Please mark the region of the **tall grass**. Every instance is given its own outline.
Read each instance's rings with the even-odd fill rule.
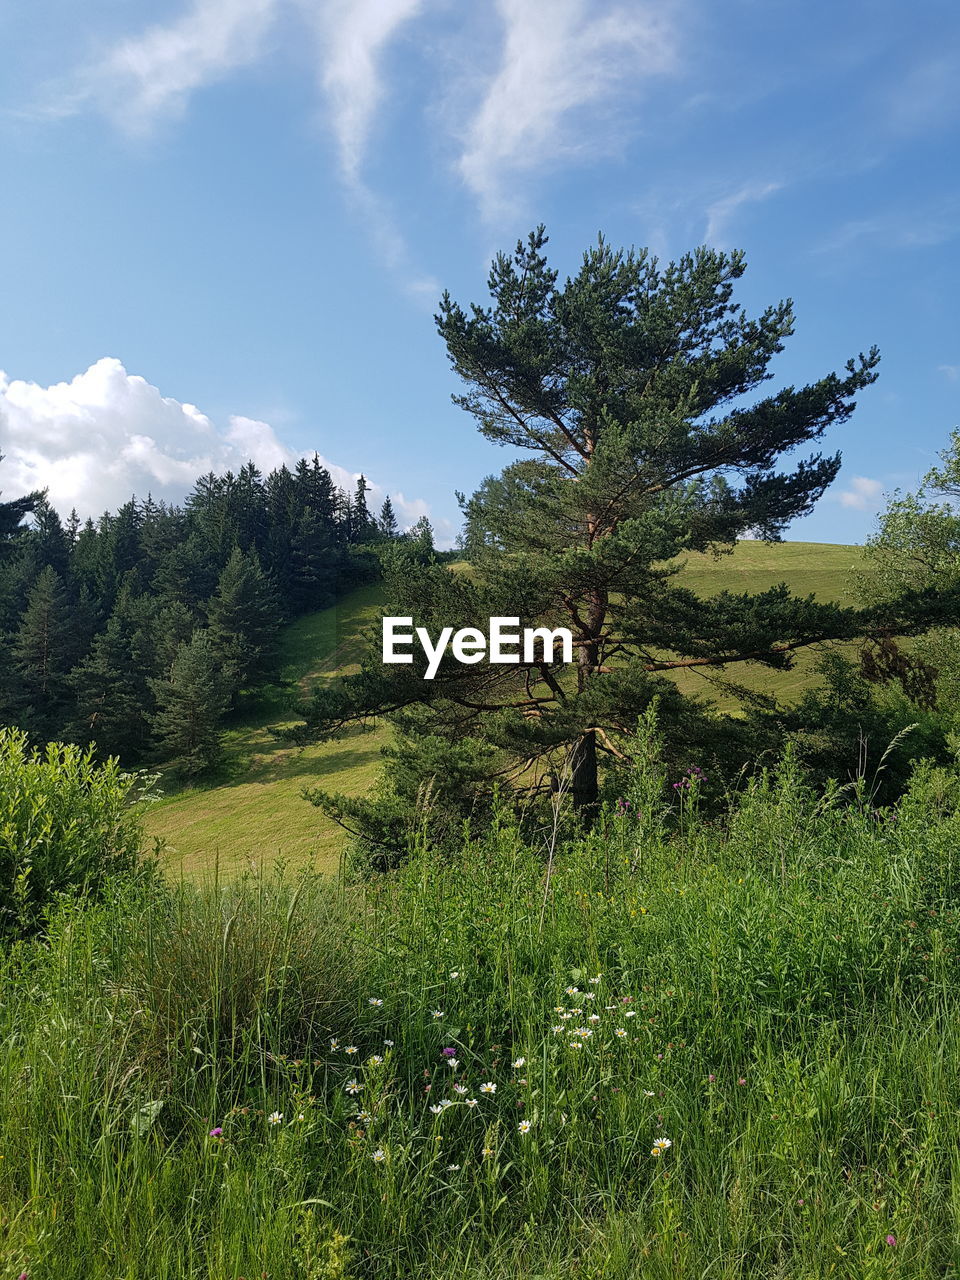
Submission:
[[[923,769],[897,814],[816,800],[790,763],[749,787],[722,824],[699,815],[696,782],[672,792],[651,766],[589,836],[557,845],[547,880],[548,839],[501,820],[450,861],[420,853],[398,874],[355,890],[313,879],[123,892],[94,909],[63,908],[46,943],[21,943],[5,958],[0,1016],[0,1276],[294,1278],[330,1277],[664,1277],[947,1277],[957,1272],[960,1142],[960,975],[957,971],[960,807],[956,777]]]

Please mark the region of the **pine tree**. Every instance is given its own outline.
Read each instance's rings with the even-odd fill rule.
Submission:
[[[29,594],[27,605],[19,625],[13,647],[15,660],[28,695],[49,705],[61,701],[67,692],[67,676],[77,657],[80,646],[75,609],[60,577],[52,567],[47,566],[41,572]]]
[[[290,561],[291,577],[291,604],[296,613],[324,608],[333,601],[342,553],[333,543],[328,529],[312,509],[308,508],[301,513],[292,536]]]
[[[177,759],[183,772],[190,776],[201,773],[217,762],[222,754],[222,720],[230,701],[229,683],[223,672],[221,659],[207,630],[197,630],[189,642],[181,646],[166,678],[151,681],[157,707],[151,721],[163,756]]]
[[[388,494],[383,502],[378,523],[381,536],[386,539],[391,540],[396,539],[400,533],[392,502]]]
[[[144,603],[129,595],[129,591],[121,591],[116,607],[105,628],[95,639],[89,653],[71,672],[69,682],[76,696],[76,711],[70,734],[84,745],[93,740],[103,755],[117,755],[125,760],[141,756],[149,743],[150,731],[148,716],[152,700],[149,682],[149,655],[144,648]]]
[[[255,686],[271,672],[279,629],[278,604],[272,584],[263,572],[256,551],[246,555],[236,547],[220,576],[216,592],[207,605],[210,639],[224,666],[232,671],[238,689]]]
[[[874,612],[792,598],[786,589],[702,599],[685,586],[674,561],[688,551],[729,551],[745,533],[776,541],[790,521],[810,511],[839,470],[840,458],[816,453],[784,472],[776,469],[782,456],[815,442],[854,411],[855,396],[876,379],[876,349],[811,384],[748,399],[769,378],[768,367],[794,329],[791,303],[779,302],[752,318],[732,299],[735,283],[745,271],[744,256],[703,248],[662,269],[645,251],[615,251],[603,240],[585,254],[579,273],[562,283],[543,252],[547,239],[541,227],[511,255],[499,254],[490,273],[491,304],[464,308],[444,294],[436,321],[454,369],[467,388],[455,401],[475,418],[483,436],[523,455],[483,484],[467,505],[473,571],[464,574],[398,557],[388,584],[389,613],[412,617],[435,637],[443,626],[488,628],[490,616],[518,617],[520,627],[566,627],[573,635],[573,669],[538,654],[510,665],[462,664],[450,653],[431,682],[423,680],[425,658],[415,648],[413,665],[383,666],[378,648],[340,687],[317,691],[303,733],[325,733],[377,711],[398,715],[412,736],[462,752],[470,739],[497,752],[497,769],[533,794],[547,793],[553,779],[568,773],[573,803],[587,821],[597,809],[603,758],[610,772],[628,763],[637,719],[659,697],[673,749],[690,749],[693,723],[725,765],[735,764],[736,721],[716,722],[708,736],[696,705],[680,696],[665,674],[682,669],[712,671],[747,662],[784,670],[798,649],[825,639],[854,637],[882,624],[922,629],[942,604],[928,596]],[[431,750],[428,783],[442,796],[447,774]],[[747,760],[756,743],[741,741],[739,760]]]

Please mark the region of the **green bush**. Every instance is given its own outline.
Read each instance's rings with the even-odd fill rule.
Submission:
[[[142,831],[140,816],[144,795],[144,776],[122,772],[115,758],[98,765],[91,750],[52,742],[43,751],[29,750],[26,735],[18,730],[0,729],[0,938],[26,936],[40,929],[52,904],[63,895],[100,896],[111,876],[147,869],[148,864],[141,859]]]

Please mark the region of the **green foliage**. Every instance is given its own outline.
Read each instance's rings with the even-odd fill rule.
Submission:
[[[121,752],[125,760],[149,759],[153,746],[148,727],[155,708],[152,680],[168,676],[177,651],[208,618],[224,662],[246,688],[261,686],[274,674],[276,629],[280,621],[330,604],[346,588],[376,577],[377,558],[353,545],[355,540],[365,545],[374,528],[360,496],[355,502],[341,495],[316,456],[291,472],[283,466],[264,478],[251,462],[235,474],[201,476],[183,508],[134,498],[114,512],[81,524],[74,512],[65,527],[42,493],[0,505],[0,720],[25,727],[35,739],[64,738],[96,742],[102,753]],[[21,519],[33,512],[29,528]]]
[[[866,570],[859,583],[866,601],[888,601],[907,588],[926,587],[948,596],[960,583],[960,512],[955,501],[960,495],[960,428],[952,433],[950,445],[941,455],[942,465],[928,471],[919,492],[893,496],[881,517],[878,531],[868,544]],[[938,626],[916,641],[913,652],[933,670],[941,709],[960,724],[960,632],[954,624],[956,610],[946,626]]]
[[[394,875],[351,889],[307,879],[119,893],[97,909],[60,909],[44,945],[24,945],[2,959],[0,1021],[0,1201],[6,1206],[0,1260],[5,1273],[147,1280],[268,1275],[279,1280],[502,1280],[515,1276],[581,1280],[726,1276],[743,1280],[949,1276],[957,1253],[952,1153],[960,1146],[960,978],[960,787],[955,769],[918,768],[897,812],[817,799],[792,759],[751,781],[722,825],[704,818],[697,783],[675,791],[650,717],[630,742],[640,766],[586,836],[555,842],[550,827],[523,832],[502,812],[454,858],[419,854]]]
[[[275,665],[279,620],[279,602],[272,584],[263,572],[255,552],[247,556],[235,547],[218,580],[217,591],[206,606],[210,641],[225,670],[229,671],[237,689],[255,687],[264,681]]]
[[[678,755],[699,739],[725,755],[734,775],[757,748],[741,721],[707,732],[708,712],[669,687],[675,672],[729,672],[747,664],[774,672],[790,670],[797,652],[814,644],[900,629],[920,631],[949,608],[940,593],[908,591],[870,611],[792,595],[783,583],[761,592],[700,596],[681,583],[679,557],[694,552],[727,553],[748,530],[775,541],[792,519],[809,511],[838,473],[839,457],[815,452],[786,472],[776,468],[795,449],[816,448],[828,429],[849,419],[858,394],[875,380],[879,355],[874,348],[808,385],[759,395],[793,327],[792,305],[784,300],[751,317],[733,297],[746,266],[742,255],[702,248],[663,268],[644,250],[616,251],[601,238],[566,281],[547,262],[543,227],[492,263],[488,305],[461,306],[445,293],[436,320],[451,363],[467,390],[456,398],[486,438],[522,454],[464,503],[469,573],[450,572],[433,557],[385,560],[390,614],[408,616],[435,636],[445,627],[485,629],[492,615],[518,619],[519,627],[567,627],[573,635],[574,668],[543,659],[465,666],[449,653],[431,682],[423,680],[425,659],[415,648],[412,665],[383,666],[378,647],[338,694],[324,689],[306,711],[303,736],[331,733],[350,720],[381,713],[396,718],[418,703],[417,732],[457,747],[466,738],[487,743],[522,790],[549,798],[555,777],[569,771],[572,803],[588,822],[596,815],[606,776],[630,761],[625,745],[651,700],[661,698],[667,736]],[[435,771],[436,751],[423,764]]]
[[[128,876],[146,865],[140,859],[142,840],[141,812],[144,778],[121,771],[115,758],[97,765],[92,752],[51,742],[43,752],[29,751],[25,733],[0,728],[0,939],[29,935],[39,930],[58,901],[65,895],[94,900],[105,893],[114,877]]]
[[[222,748],[222,721],[230,702],[230,689],[235,677],[223,669],[220,656],[207,630],[196,630],[189,642],[181,646],[166,677],[151,681],[158,709],[152,718],[154,731],[163,751],[177,760],[182,771],[189,777],[204,772],[220,760]]]

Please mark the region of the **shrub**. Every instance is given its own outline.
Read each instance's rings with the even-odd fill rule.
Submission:
[[[115,758],[97,765],[92,751],[51,742],[43,751],[29,750],[24,732],[0,728],[0,938],[26,936],[39,930],[52,903],[63,895],[101,896],[110,877],[148,869],[141,857],[142,839],[141,810],[145,795],[145,777],[121,771]]]

